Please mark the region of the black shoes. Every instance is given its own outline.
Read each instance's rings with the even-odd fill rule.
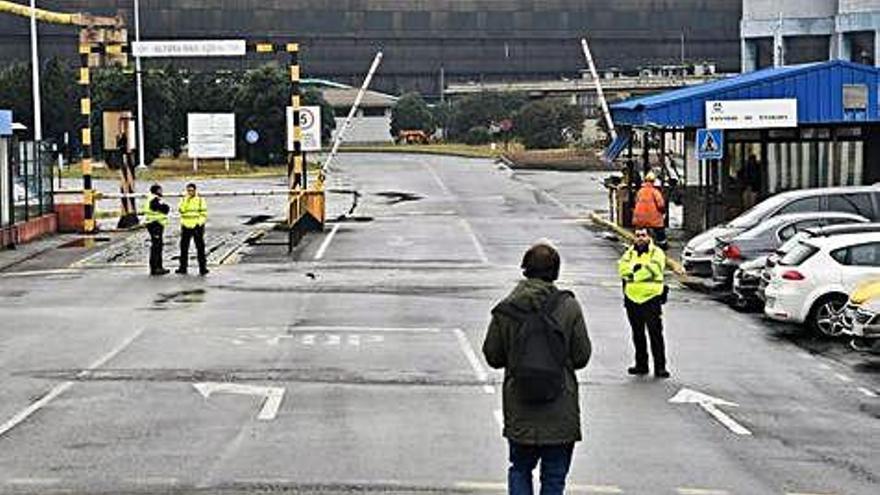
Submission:
[[[157,270],[151,271],[150,275],[153,276],[162,276],[167,274],[171,271],[167,269],[161,269]]]
[[[636,366],[632,366],[627,369],[627,373],[630,375],[648,375],[649,371],[647,367],[644,368]],[[665,379],[670,377],[670,373],[665,369],[658,369],[660,370],[655,370],[654,375],[657,378],[661,379]]]
[[[210,272],[207,268],[199,270],[199,275],[201,276],[205,276],[209,274]]]

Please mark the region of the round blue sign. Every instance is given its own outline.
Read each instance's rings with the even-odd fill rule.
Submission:
[[[250,144],[255,144],[259,139],[259,134],[256,130],[250,129],[252,130],[248,130],[245,136],[246,141]]]

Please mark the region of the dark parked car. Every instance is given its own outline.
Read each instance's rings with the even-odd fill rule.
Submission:
[[[731,288],[734,273],[743,262],[773,253],[785,242],[798,232],[809,228],[852,223],[866,223],[870,221],[865,217],[848,213],[832,212],[810,212],[779,215],[771,218],[746,231],[717,238],[712,264],[713,280],[716,290],[727,290]]]
[[[686,271],[691,275],[712,277],[712,262],[715,252],[716,238],[736,234],[752,228],[770,218],[780,215],[794,213],[832,211],[850,213],[867,218],[872,221],[880,221],[880,185],[860,186],[806,189],[784,192],[768,198],[728,223],[714,227],[696,236],[689,241],[682,252],[682,263]]]

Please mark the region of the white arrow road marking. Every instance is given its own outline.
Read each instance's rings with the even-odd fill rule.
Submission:
[[[302,337],[302,344],[305,345],[314,345],[316,337],[314,334],[307,334]]]
[[[275,419],[285,393],[285,388],[281,387],[258,386],[229,383],[222,383],[209,382],[193,384],[194,388],[207,400],[213,393],[226,393],[244,395],[262,396],[264,399],[258,418],[259,420],[266,421]]]
[[[327,336],[326,345],[339,345],[341,342],[341,336],[339,335],[332,334]]]
[[[697,404],[736,435],[752,435],[750,431],[738,423],[725,413],[718,409],[718,406],[738,407],[738,404],[695,391],[687,388],[682,388],[676,395],[669,399],[669,403],[693,403]]]

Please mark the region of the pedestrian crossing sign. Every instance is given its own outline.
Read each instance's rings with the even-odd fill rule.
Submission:
[[[724,154],[724,141],[723,130],[719,129],[698,129],[696,137],[697,153],[697,159],[701,160],[722,159]]]

